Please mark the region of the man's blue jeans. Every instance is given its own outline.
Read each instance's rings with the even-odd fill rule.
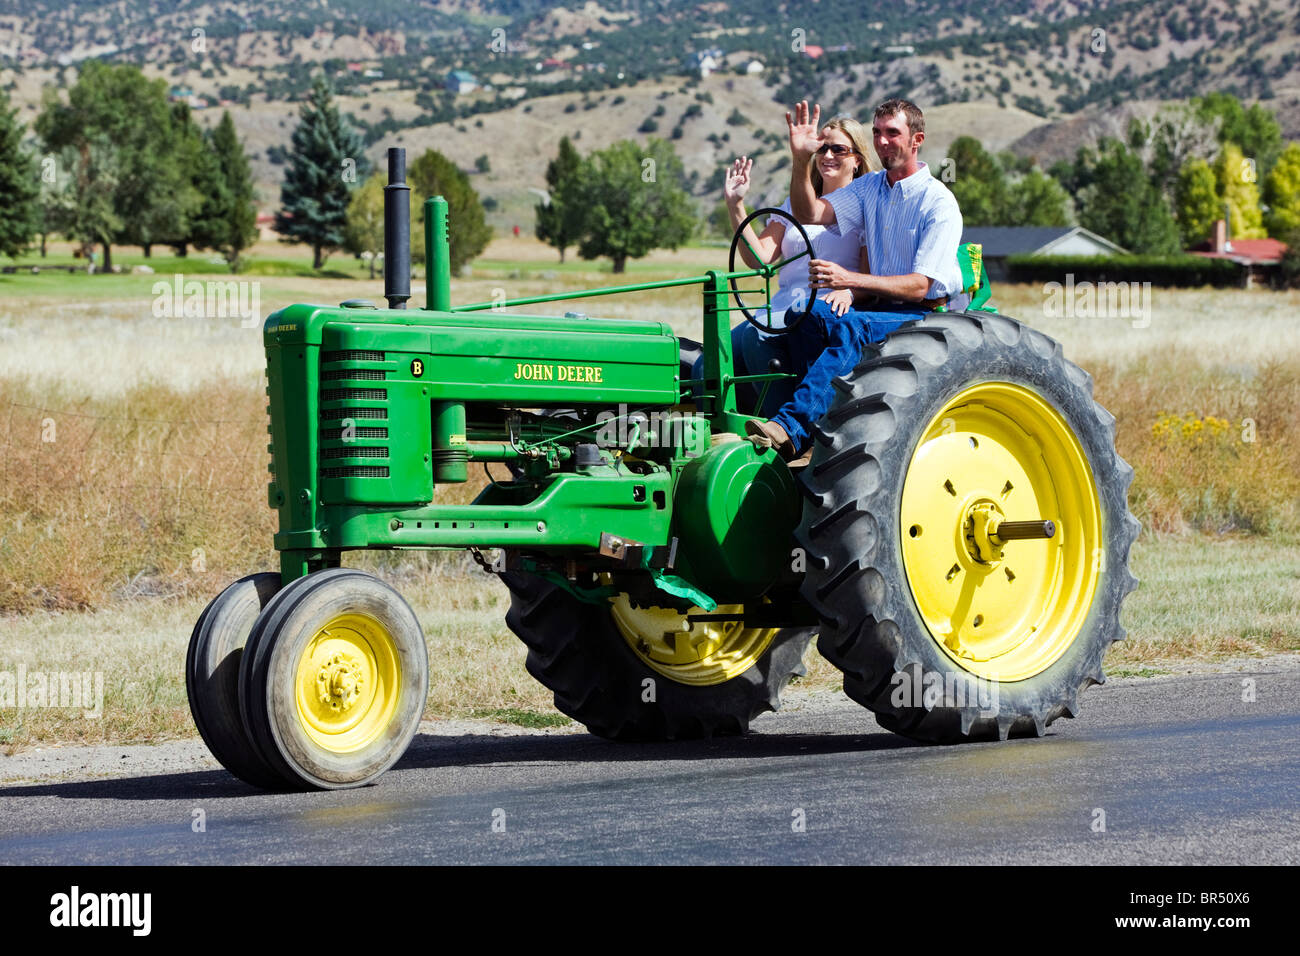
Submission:
[[[747,321],[733,327],[731,334],[733,366],[735,375],[770,374],[769,365],[772,359],[777,359],[785,373],[791,372],[791,360],[787,340],[789,335],[764,333]],[[769,384],[762,408],[758,408],[758,398],[763,392],[764,382],[742,383],[736,386],[738,411],[763,417],[770,417],[793,397],[795,385],[794,380],[775,380]],[[694,363],[693,378],[702,379],[704,363],[702,357]]]
[[[787,336],[794,373],[801,376],[791,399],[771,419],[783,427],[800,453],[806,449],[810,441],[809,429],[824,416],[834,398],[833,378],[848,374],[858,364],[864,345],[879,342],[900,326],[929,314],[928,310],[910,306],[868,311],[849,310],[839,317],[824,300],[816,300],[808,316]]]

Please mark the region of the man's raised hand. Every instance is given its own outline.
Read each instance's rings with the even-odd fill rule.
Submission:
[[[802,158],[811,158],[822,144],[822,137],[819,132],[820,104],[814,104],[810,117],[807,101],[800,101],[795,107],[793,116],[787,111],[786,116],[792,155],[796,160]]]

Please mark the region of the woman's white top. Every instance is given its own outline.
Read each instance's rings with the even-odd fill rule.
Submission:
[[[857,230],[842,236],[837,225],[802,224],[813,246],[813,258],[834,262],[857,273],[860,269],[861,232]],[[784,327],[784,314],[788,309],[806,307],[810,288],[808,278],[810,257],[804,256],[783,266],[777,273],[778,289],[771,301],[773,327]],[[773,217],[775,221],[783,224],[785,228],[781,243],[779,259],[787,259],[804,251],[805,245],[799,231],[786,221]],[[758,321],[765,321],[766,308],[752,309]],[[791,213],[790,202],[788,198],[779,207],[783,212]],[[820,290],[821,295],[829,290]]]

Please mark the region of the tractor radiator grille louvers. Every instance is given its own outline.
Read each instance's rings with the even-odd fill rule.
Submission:
[[[386,389],[363,388],[340,388],[338,389],[322,389],[320,393],[320,402],[349,401],[387,401],[388,393]]]
[[[388,429],[384,427],[372,427],[361,426],[352,428],[352,439],[388,439]],[[340,426],[330,428],[321,428],[319,433],[321,441],[333,441],[342,440],[344,429]]]
[[[350,362],[384,362],[387,354],[381,351],[361,350],[338,350],[322,352],[321,363]]]
[[[353,422],[378,420],[386,423],[390,417],[388,407],[376,407],[377,403],[388,403],[388,388],[337,386],[343,382],[383,382],[388,378],[388,369],[358,366],[386,362],[388,356],[382,350],[353,350],[322,351],[321,360],[319,399],[321,407],[335,403],[337,407],[322,407],[320,413],[318,464],[319,478],[323,482],[333,479],[390,479],[390,469],[387,464],[341,464],[360,459],[389,459],[389,426],[359,426]],[[356,487],[348,491],[328,487],[321,490],[326,497],[361,493]],[[366,441],[364,445],[355,444],[358,439]]]
[[[382,408],[361,407],[357,408],[328,409],[320,411],[319,418],[323,421],[327,421],[351,419],[387,419],[387,410]]]
[[[389,478],[389,470],[388,466],[354,466],[352,467],[337,467],[321,469],[320,475],[322,479],[339,478]]]
[[[321,372],[320,377],[321,381],[355,380],[368,381],[384,381],[387,374],[384,370],[366,369],[336,369]]]
[[[389,458],[387,447],[364,446],[358,447],[346,444],[342,447],[326,447],[321,450],[321,459],[354,458]]]

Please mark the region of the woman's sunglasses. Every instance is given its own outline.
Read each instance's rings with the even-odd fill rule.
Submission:
[[[817,153],[821,153],[828,152],[838,157],[857,151],[848,145],[827,143],[818,148]]]

